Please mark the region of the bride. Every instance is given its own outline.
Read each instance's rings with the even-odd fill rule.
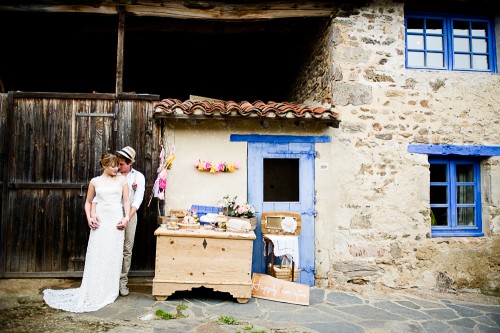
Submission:
[[[119,159],[115,155],[106,153],[100,161],[102,175],[92,179],[89,185],[85,205],[85,210],[88,224],[91,229],[88,243],[82,282],[80,288],[57,290],[47,289],[43,292],[45,302],[51,307],[71,312],[86,312],[95,311],[115,301],[119,292],[119,282],[122,264],[124,236],[124,230],[128,224],[130,208],[128,186],[126,178],[118,174]],[[94,195],[96,204],[92,205]]]

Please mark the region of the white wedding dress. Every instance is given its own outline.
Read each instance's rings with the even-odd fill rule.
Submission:
[[[95,186],[97,203],[96,212],[100,222],[99,229],[91,230],[88,243],[82,282],[79,288],[56,290],[48,289],[44,290],[44,300],[51,307],[71,312],[88,312],[95,311],[115,301],[119,293],[119,282],[122,265],[123,255],[124,231],[117,229],[117,225],[123,216],[121,200],[122,196],[122,187],[126,180],[123,176],[110,177],[100,176],[92,179],[91,183]]]

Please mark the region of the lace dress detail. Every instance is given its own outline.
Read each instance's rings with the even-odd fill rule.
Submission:
[[[92,179],[91,183],[95,186],[97,207],[96,212],[100,220],[100,225],[98,229],[90,231],[82,282],[79,288],[59,290],[46,289],[43,293],[45,302],[51,307],[71,312],[86,312],[95,311],[115,301],[119,293],[119,282],[122,265],[124,236],[124,231],[117,229],[117,225],[123,216],[122,203],[122,186],[127,183],[125,177],[119,176],[111,178],[101,176]]]

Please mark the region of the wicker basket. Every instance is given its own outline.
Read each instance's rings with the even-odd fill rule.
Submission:
[[[288,281],[292,281],[292,266],[290,262],[288,261],[286,256],[281,259],[281,260],[279,265],[273,265],[269,263],[268,265],[268,269],[271,275],[272,276],[276,278]],[[294,281],[298,281],[297,280],[300,274],[300,268],[295,268],[294,271]]]

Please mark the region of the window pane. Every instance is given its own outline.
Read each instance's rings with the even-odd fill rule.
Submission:
[[[299,159],[264,159],[264,201],[271,202],[299,202]]]
[[[487,35],[488,24],[485,22],[472,22],[472,36],[481,36],[486,37]]]
[[[474,208],[472,207],[459,207],[457,210],[457,225],[460,226],[474,226],[475,224],[475,219]]]
[[[476,53],[487,53],[488,51],[487,39],[472,39],[472,51]]]
[[[423,33],[424,24],[424,20],[419,18],[410,18],[408,19],[407,20],[407,30],[408,32],[417,33]]]
[[[447,180],[447,165],[445,164],[431,164],[430,167],[430,181],[433,182],[446,182]]]
[[[433,204],[447,204],[448,202],[448,195],[447,197],[448,190],[447,192],[448,187],[446,186],[431,186],[430,189],[430,203]]]
[[[444,54],[442,53],[428,53],[427,56],[427,67],[436,68],[443,68],[444,66]]]
[[[457,164],[456,167],[456,181],[459,182],[474,182],[474,166],[470,164]]]
[[[489,70],[488,57],[486,56],[480,55],[482,56],[473,55],[473,68],[479,70]]]
[[[407,47],[408,49],[412,49],[423,50],[424,48],[424,40],[422,35],[408,35],[408,43]]]
[[[454,21],[453,24],[453,34],[456,35],[468,36],[469,34],[469,21]]]
[[[408,66],[413,67],[423,67],[424,65],[424,53],[422,52],[408,52]]]
[[[469,55],[459,54],[455,54],[454,58],[455,68],[469,69],[471,68],[470,57]]]
[[[443,32],[443,20],[429,19],[428,19],[426,23],[426,33],[429,34],[442,34]]]
[[[447,212],[447,208],[438,208],[434,207],[432,208],[431,209],[431,224],[434,226],[447,226],[448,224]]]
[[[438,36],[427,36],[426,39],[427,44],[426,46],[427,50],[443,50],[443,38]]]
[[[468,38],[459,38],[455,37],[454,40],[454,51],[457,52],[468,52],[470,51],[469,40]]]
[[[457,186],[457,203],[460,204],[474,204],[474,186]]]

